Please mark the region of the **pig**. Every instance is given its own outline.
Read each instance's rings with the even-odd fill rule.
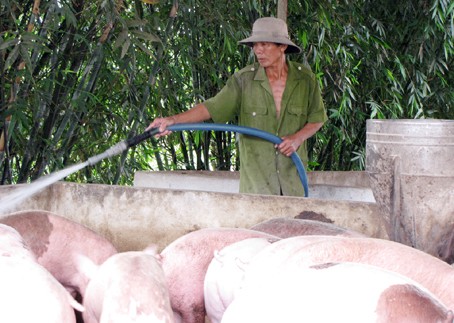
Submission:
[[[297,322],[372,322],[394,323],[409,322],[415,323],[438,322],[452,323],[454,314],[424,287],[409,278],[394,272],[378,267],[365,264],[344,262],[346,263],[327,263],[306,267],[296,263],[280,268],[277,275],[269,276],[270,272],[261,276],[262,284],[256,284],[256,278],[253,284],[249,284],[247,270],[241,289],[225,312],[221,323],[243,323],[256,322],[267,323],[284,322],[288,323]]]
[[[282,218],[275,218],[261,222],[251,227],[249,229],[265,232],[282,238],[286,238],[301,235],[327,235],[355,237],[367,237],[364,234],[329,223],[312,220],[303,219],[299,219],[280,217]]]
[[[254,259],[248,266],[246,275],[250,276],[249,281],[255,279],[258,284],[262,283],[261,275],[276,275],[284,267],[296,264],[306,267],[329,262],[351,262],[367,264],[396,272],[413,280],[426,288],[450,309],[454,309],[454,268],[445,262],[424,252],[397,242],[374,238],[354,238],[334,236],[298,236],[280,240],[268,246],[255,255]]]
[[[14,256],[14,258],[26,259],[36,261],[36,257],[35,256],[24,242],[22,236],[13,228],[7,225],[0,223],[0,256],[6,257],[10,257]]]
[[[125,322],[132,323],[146,322],[151,323],[173,323],[174,319],[163,271],[155,253],[147,249],[143,251],[133,251],[117,253],[109,258],[101,265],[94,268],[88,269],[87,276],[91,277],[86,289],[83,299],[84,310],[83,315],[84,323],[121,323]],[[82,268],[90,265],[84,264]]]
[[[11,227],[0,224],[0,309],[0,322],[17,323],[29,322],[52,323],[71,323],[76,322],[75,310],[80,311],[84,310],[81,304],[75,301],[66,289],[43,267],[36,262],[35,256],[27,247],[19,233]]]
[[[204,303],[204,280],[207,269],[211,261],[214,256],[214,252],[223,248],[232,243],[249,238],[259,237],[274,239],[280,239],[276,237],[262,232],[252,230],[236,228],[206,228],[191,232],[180,237],[172,242],[164,248],[160,254],[162,258],[162,265],[168,286],[171,305],[175,315],[176,322],[193,323],[204,323],[206,313]]]
[[[261,250],[276,240],[264,238],[250,238],[232,244],[227,246],[215,253],[214,257],[210,263],[207,270],[204,281],[204,297],[207,316],[211,323],[219,323],[225,310],[232,301],[236,290],[242,280],[244,272],[252,258]]]
[[[38,210],[30,210],[13,213],[0,218],[0,222],[16,229],[34,254],[39,264],[43,266],[75,297],[79,297],[84,294],[88,280],[77,266],[76,256],[80,254],[90,258],[95,264],[100,264],[112,255],[118,252],[111,242],[101,236],[90,229],[82,225],[51,212]]]

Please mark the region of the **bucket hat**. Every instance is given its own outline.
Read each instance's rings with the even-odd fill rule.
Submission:
[[[239,41],[239,44],[248,45],[246,46],[252,47],[254,42],[269,42],[289,45],[284,53],[300,53],[302,49],[292,42],[289,37],[288,32],[287,24],[281,19],[272,17],[258,18],[253,24],[252,33],[249,37]]]

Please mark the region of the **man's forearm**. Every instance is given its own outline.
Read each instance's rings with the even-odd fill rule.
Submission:
[[[200,103],[195,106],[189,110],[176,115],[172,116],[174,123],[195,123],[205,121],[211,119],[211,115],[206,107],[203,103]]]
[[[324,123],[322,122],[318,123],[307,123],[302,129],[297,132],[297,134],[301,141],[301,144],[305,141],[311,137],[322,127]]]

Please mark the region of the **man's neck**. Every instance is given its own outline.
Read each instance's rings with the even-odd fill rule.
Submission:
[[[282,59],[275,64],[265,68],[265,71],[268,78],[271,81],[285,80],[287,76],[288,72],[288,66],[285,59],[285,56],[283,56]]]

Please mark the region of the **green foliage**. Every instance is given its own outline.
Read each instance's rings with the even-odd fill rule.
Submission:
[[[252,0],[248,1],[161,1],[157,4],[146,4],[139,0],[51,1],[39,2],[39,12],[33,12],[34,1],[1,0],[0,9],[0,130],[6,130],[7,144],[0,156],[1,184],[31,181],[42,175],[85,160],[102,152],[118,142],[143,131],[153,118],[181,112],[217,93],[231,74],[253,60],[250,49],[237,45],[237,41],[247,36],[255,19],[262,16],[277,15],[277,1]],[[454,100],[452,64],[454,48],[454,5],[450,0],[358,1],[318,1],[288,0],[288,22],[291,36],[304,50],[304,55],[289,57],[308,64],[318,77],[330,120],[315,137],[310,139],[310,170],[364,170],[365,125],[368,118],[435,118],[454,119]],[[71,175],[67,180],[88,183],[132,184],[134,171],[150,169],[236,169],[240,167],[235,147],[235,136],[230,133],[174,133],[164,139],[150,140],[110,159]]]
[[[311,140],[312,152],[311,159],[317,163],[315,169],[344,170],[364,170],[364,150],[367,118],[439,118],[450,119],[454,118],[453,107],[452,72],[448,71],[453,59],[453,4],[448,0],[384,2],[359,0],[361,1],[322,1],[313,6],[304,1],[289,2],[289,25],[293,27],[294,34],[306,52],[308,61],[318,76],[323,90],[325,103],[329,114],[329,123]]]

